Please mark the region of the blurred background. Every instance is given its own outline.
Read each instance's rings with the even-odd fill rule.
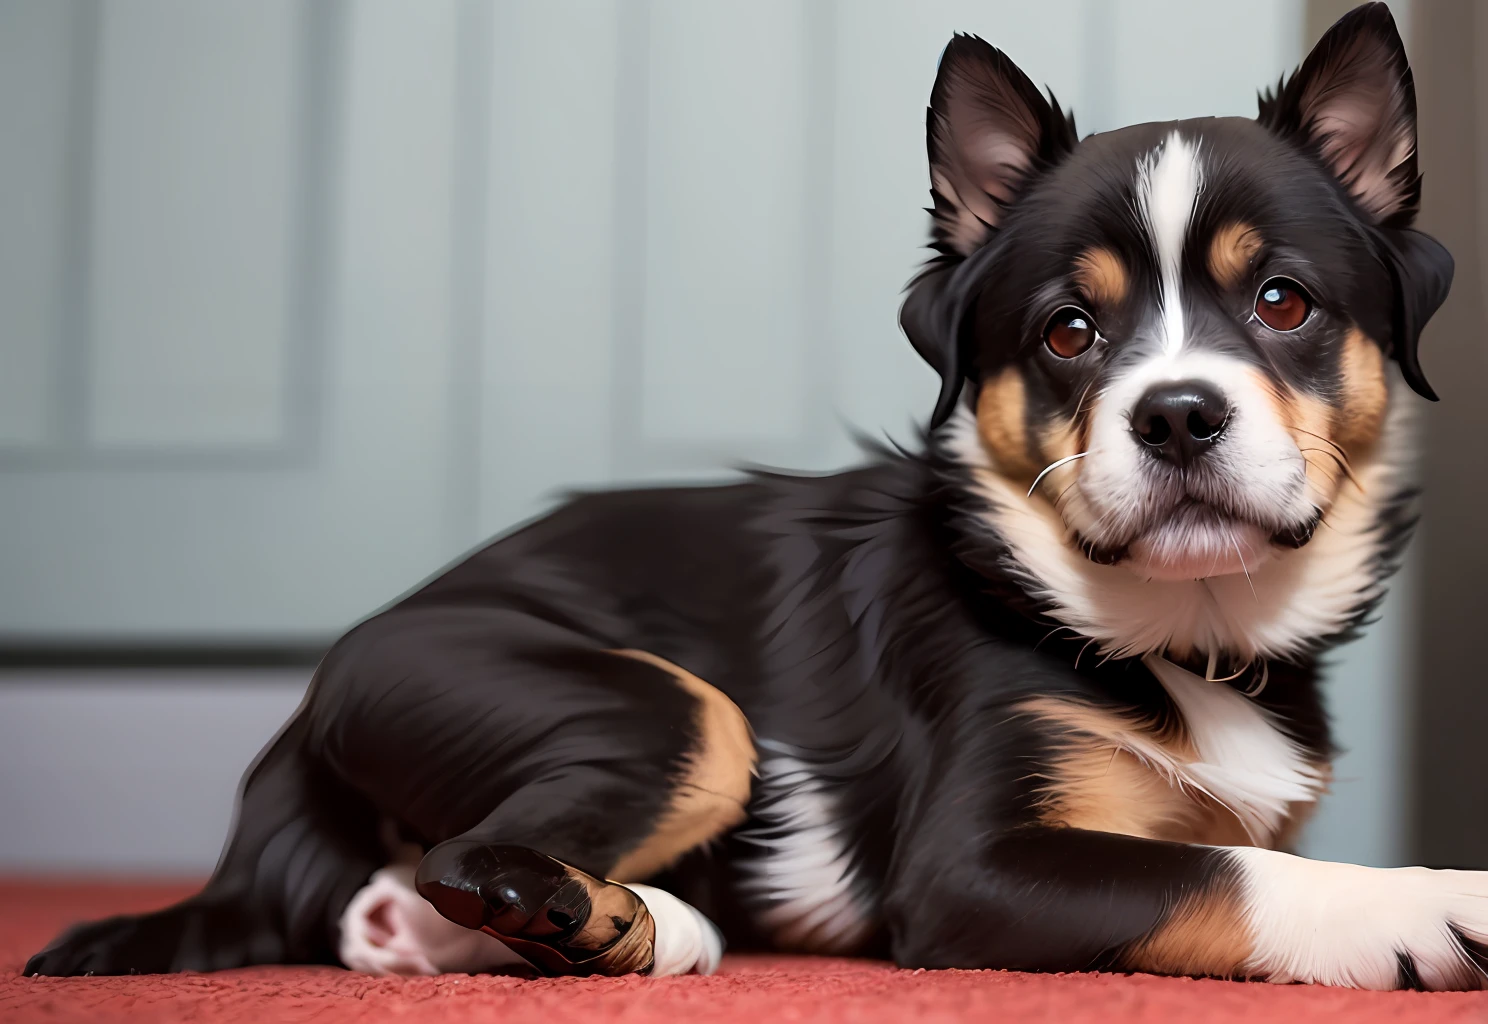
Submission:
[[[937,383],[896,329],[900,290],[926,253],[923,114],[940,49],[955,30],[983,34],[1075,110],[1082,132],[1181,116],[1254,113],[1256,91],[1296,64],[1322,29],[1350,5],[1296,0],[589,0],[0,0],[0,871],[202,872],[215,862],[242,769],[296,706],[320,651],[343,629],[491,535],[540,512],[567,486],[722,476],[744,462],[823,470],[853,461],[852,429],[908,440],[933,403]],[[1445,482],[1429,534],[1372,632],[1334,660],[1330,686],[1344,755],[1332,795],[1305,838],[1307,853],[1382,865],[1419,857],[1487,863],[1488,804],[1476,759],[1486,725],[1472,618],[1487,578],[1478,531],[1483,461],[1459,431],[1480,429],[1484,366],[1477,263],[1475,5],[1392,2],[1420,75],[1428,201],[1460,261],[1454,302],[1425,341],[1426,370],[1455,410],[1426,424],[1449,441],[1425,465]]]

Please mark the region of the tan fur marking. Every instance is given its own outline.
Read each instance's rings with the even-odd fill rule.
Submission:
[[[1328,508],[1350,476],[1346,464],[1367,456],[1380,435],[1388,408],[1388,393],[1382,349],[1355,327],[1345,340],[1340,369],[1341,389],[1337,405],[1291,390],[1258,373],[1255,378],[1273,399],[1279,421],[1286,427],[1305,460],[1307,476],[1314,490],[1317,505]]]
[[[1233,288],[1242,281],[1250,268],[1251,261],[1262,245],[1261,237],[1252,226],[1239,222],[1232,222],[1221,227],[1214,233],[1209,252],[1209,270],[1215,281],[1225,288]]]
[[[1031,480],[1039,470],[1030,455],[1026,422],[1026,408],[1024,384],[1018,370],[1010,367],[981,385],[977,402],[977,421],[979,434],[1000,473],[1014,479]]]
[[[1074,422],[1057,417],[1053,422],[1035,432],[1039,470],[1080,451],[1080,431]],[[1040,490],[1051,499],[1057,501],[1061,496],[1068,497],[1071,485],[1078,476],[1083,463],[1076,460],[1058,467],[1044,476],[1040,482]]]
[[[623,885],[607,884],[573,867],[565,865],[568,876],[583,886],[590,897],[592,911],[585,925],[569,941],[570,945],[584,949],[603,949],[612,954],[618,952],[636,956],[640,961],[639,966],[630,966],[630,970],[640,969],[650,963],[650,949],[632,949],[627,942],[622,950],[620,940],[629,937],[637,924],[650,924],[652,935],[641,934],[648,940],[654,936],[654,924],[641,899]]]
[[[1332,426],[1332,409],[1319,398],[1299,393],[1274,381],[1257,371],[1251,371],[1255,380],[1262,390],[1271,397],[1277,419],[1288,432],[1302,455],[1308,480],[1312,487],[1314,503],[1325,510],[1330,506],[1347,477],[1342,461],[1346,457],[1336,449]]]
[[[1180,904],[1153,933],[1122,956],[1121,964],[1128,969],[1161,974],[1201,975],[1226,978],[1245,976],[1245,966],[1254,953],[1253,939],[1245,922],[1243,902],[1233,883],[1220,881],[1211,891],[1193,895]]]
[[[1192,802],[1129,752],[1098,743],[1072,744],[1071,749],[1057,757],[1048,772],[1052,779],[1040,794],[1040,819],[1046,823],[1150,839],[1171,839],[1188,834],[1195,808]]]
[[[643,900],[635,893],[624,886],[602,881],[570,865],[562,864],[570,884],[582,888],[589,899],[591,908],[587,922],[563,943],[576,949],[597,951],[598,955],[584,961],[586,973],[615,976],[649,970],[654,965],[656,924]],[[503,942],[534,965],[556,963],[552,949],[536,939],[507,935],[501,937]],[[561,954],[555,959],[560,966],[563,958]]]
[[[1335,415],[1335,440],[1352,456],[1360,455],[1375,443],[1382,429],[1388,404],[1388,388],[1383,350],[1355,327],[1346,338],[1341,360],[1342,402]]]
[[[1333,447],[1332,428],[1332,411],[1326,403],[1313,396],[1293,393],[1288,396],[1289,418],[1284,421],[1302,453],[1307,466],[1307,475],[1317,493],[1327,500],[1318,503],[1325,506],[1330,503],[1346,478],[1344,470],[1339,461],[1340,455]]]
[[[682,688],[699,701],[696,716],[697,744],[673,787],[670,805],[652,834],[636,848],[622,857],[609,873],[615,881],[642,881],[672,863],[684,853],[716,837],[745,819],[757,757],[749,724],[740,710],[724,693],[678,666],[642,650],[618,650],[611,653],[645,662],[670,673]]]
[[[1038,432],[1040,453],[1046,463],[1073,455],[1079,451],[1080,438],[1075,422],[1059,418]],[[1077,468],[1077,464],[1071,464],[1071,468]]]
[[[1108,309],[1124,302],[1130,292],[1129,276],[1124,265],[1118,256],[1110,250],[1102,247],[1087,249],[1075,262],[1074,280],[1088,298],[1099,306]]]
[[[1194,760],[1197,755],[1181,724],[1162,725],[1079,701],[1058,697],[1041,696],[1028,699],[1017,706],[1020,711],[1059,725],[1072,732],[1085,734],[1116,746],[1119,737],[1126,734],[1140,733],[1156,741],[1182,760]]]
[[[1202,794],[1181,789],[1122,745],[1122,737],[1139,732],[1147,741],[1165,748],[1177,761],[1192,762],[1198,757],[1182,727],[1144,722],[1127,715],[1060,698],[1040,697],[1021,703],[1019,709],[1060,727],[1068,733],[1045,772],[1047,782],[1039,790],[1040,819],[1047,823],[1159,840],[1229,846],[1253,845],[1240,821],[1232,812]]]

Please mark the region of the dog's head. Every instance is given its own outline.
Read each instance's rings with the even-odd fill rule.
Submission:
[[[1416,357],[1419,331],[1447,294],[1453,263],[1441,245],[1409,228],[1419,202],[1414,89],[1400,37],[1383,3],[1354,10],[1329,31],[1296,74],[1261,99],[1259,116],[1139,125],[1077,140],[1072,119],[1045,98],[1004,54],[974,37],[956,37],[944,53],[927,115],[936,258],[912,285],[901,318],[907,335],[944,380],[934,426],[948,418],[970,383],[978,437],[996,473],[1059,510],[1067,544],[1095,563],[1126,565],[1144,579],[1189,580],[1243,572],[1309,543],[1359,460],[1378,442],[1389,403],[1390,359],[1416,393],[1434,399]]]

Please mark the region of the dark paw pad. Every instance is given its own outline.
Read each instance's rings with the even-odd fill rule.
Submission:
[[[643,904],[628,888],[598,879],[528,848],[453,840],[434,848],[422,861],[415,880],[419,893],[447,918],[467,928],[478,929],[495,936],[542,971],[551,974],[624,974],[650,967],[654,926]]]

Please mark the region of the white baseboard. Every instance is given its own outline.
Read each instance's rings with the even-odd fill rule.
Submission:
[[[307,669],[25,669],[0,672],[0,871],[64,873],[83,871],[123,874],[206,874],[213,868],[226,835],[239,780],[252,759],[296,708],[311,677]]]

